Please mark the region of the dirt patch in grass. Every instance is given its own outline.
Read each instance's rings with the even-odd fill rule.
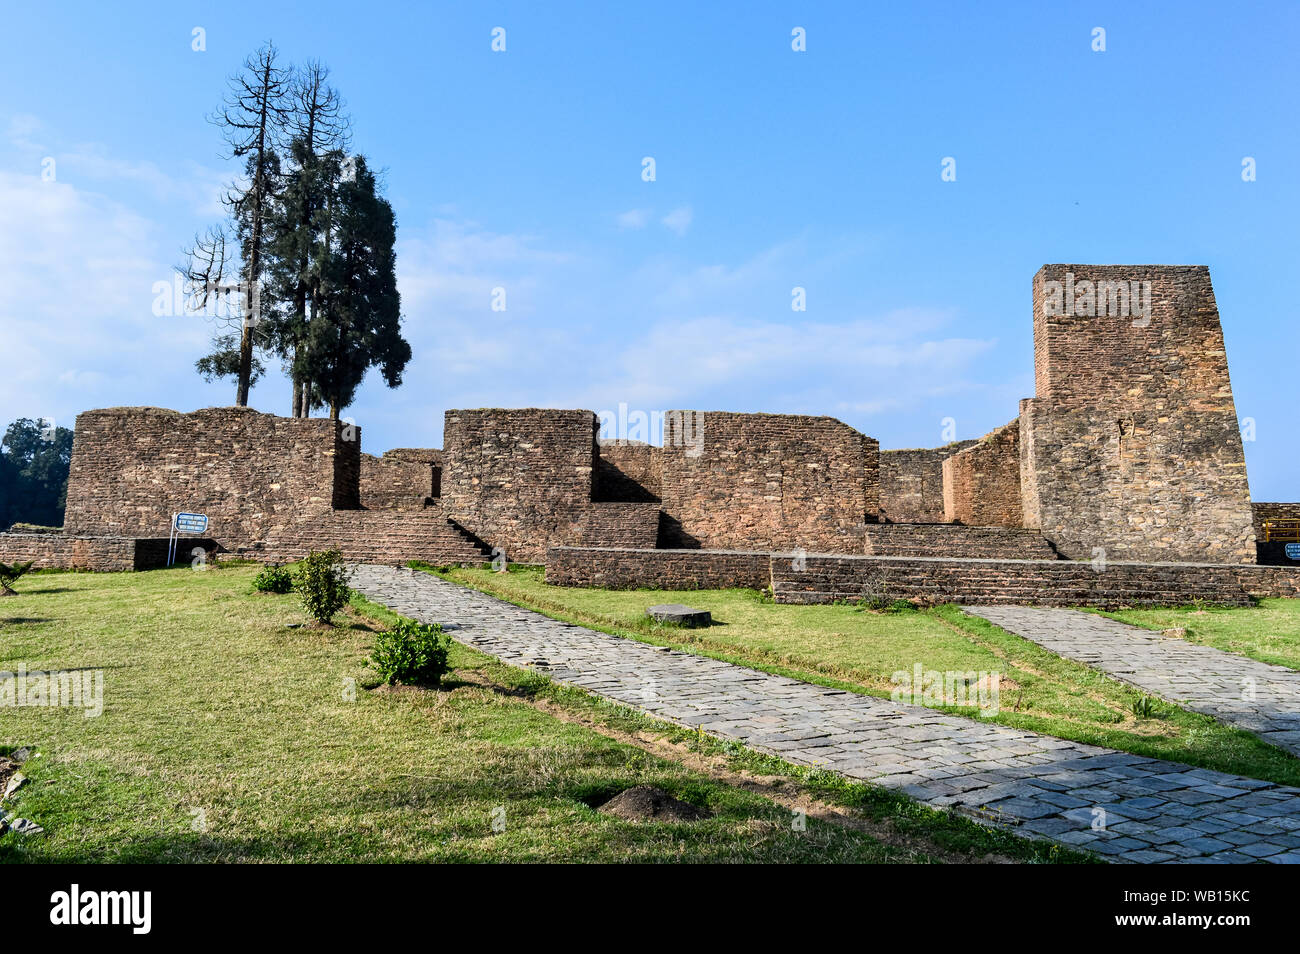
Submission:
[[[19,767],[18,763],[7,757],[0,755],[0,794],[3,793],[11,777],[18,771]]]
[[[622,743],[634,746],[648,753],[674,762],[708,777],[713,781],[759,795],[791,812],[801,812],[807,818],[863,833],[893,848],[916,853],[944,863],[1019,864],[1018,859],[996,854],[975,856],[949,851],[927,840],[898,830],[891,819],[876,820],[864,817],[847,808],[810,796],[794,779],[777,775],[760,775],[731,768],[725,755],[705,753],[692,749],[688,743],[674,742],[652,732],[643,731],[632,733],[616,729],[598,720],[547,699],[532,697],[527,700],[534,707],[562,721],[579,725]],[[455,672],[458,682],[467,687],[479,687],[488,691],[519,695],[511,687],[499,685],[473,669]]]
[[[694,822],[709,817],[711,813],[705,809],[677,799],[657,787],[646,785],[638,785],[624,791],[599,806],[598,811],[627,821],[685,823]]]

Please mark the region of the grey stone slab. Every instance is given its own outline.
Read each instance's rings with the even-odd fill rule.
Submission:
[[[1058,654],[1092,666],[1148,692],[1256,734],[1293,755],[1300,755],[1300,672],[1151,631],[1078,610],[1011,606],[968,606],[963,609]]]

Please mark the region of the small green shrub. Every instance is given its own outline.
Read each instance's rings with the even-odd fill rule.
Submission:
[[[312,551],[300,562],[294,581],[294,586],[300,596],[304,610],[314,621],[324,624],[331,624],[333,617],[349,602],[350,592],[347,585],[348,573],[342,562],[342,553],[337,549],[322,551]]]
[[[34,561],[10,564],[0,563],[0,596],[16,595],[10,586],[33,568]]]
[[[412,683],[437,686],[448,669],[447,661],[451,641],[438,624],[421,624],[414,620],[402,619],[391,629],[377,634],[369,662],[386,683]]]
[[[1159,706],[1156,700],[1152,696],[1143,695],[1133,700],[1131,708],[1135,716],[1139,718],[1151,718],[1159,715]]]
[[[273,564],[264,568],[255,578],[252,584],[255,591],[267,593],[285,594],[291,592],[294,586],[293,577],[289,570],[277,564]]]

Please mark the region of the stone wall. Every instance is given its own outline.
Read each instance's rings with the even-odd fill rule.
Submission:
[[[209,515],[209,533],[230,549],[255,542],[306,514],[359,506],[360,429],[325,419],[292,419],[265,414],[246,408],[211,408],[186,414],[161,408],[139,407],[87,411],[77,417],[68,489],[65,528],[72,535],[147,537],[167,536],[172,512],[197,511]]]
[[[858,552],[865,524],[879,518],[879,443],[830,417],[712,412],[671,411],[666,414],[661,498],[666,516],[665,546],[713,549],[766,549],[785,547],[842,552]]]
[[[1041,529],[1067,558],[1090,558],[1098,547],[1112,560],[1248,563],[1255,560],[1253,520],[1243,451],[1229,377],[1224,339],[1208,271],[1204,266],[1127,266],[1045,265],[1033,279],[1036,397],[1021,402],[1021,488],[1025,526]],[[1150,282],[1149,314],[1090,315],[1085,282]],[[1058,286],[1072,293],[1073,307],[1056,308]]]
[[[972,526],[1023,527],[1023,515],[1020,485],[1019,422],[1013,420],[942,462],[944,519]]]
[[[948,603],[1054,605],[1086,605],[1108,608],[1131,606],[1179,606],[1201,601],[1215,605],[1248,606],[1254,595],[1295,595],[1300,584],[1300,569],[1180,563],[1108,563],[1100,574],[1086,561],[969,560],[835,556],[808,556],[797,566],[791,554],[772,554],[773,595],[778,603],[820,604],[856,599],[911,600],[926,604]]]
[[[1021,559],[1056,559],[1057,555],[1048,541],[1036,530],[990,526],[968,526],[953,524],[881,524],[866,530],[864,551],[865,555]]]
[[[880,451],[879,470],[880,492],[880,519],[887,522],[904,523],[938,523],[945,522],[943,490],[943,462],[954,453],[973,444],[974,440],[967,440],[932,449],[905,449]]]
[[[133,538],[117,536],[95,536],[58,533],[0,533],[0,563],[34,562],[37,568],[77,569],[99,572],[110,572],[152,569],[165,566],[169,548],[169,538]],[[195,547],[210,552],[218,547],[215,540],[185,536],[181,538],[177,547],[177,563],[189,563]]]
[[[445,417],[441,500],[449,516],[482,540],[503,550],[511,562],[541,563],[549,545],[572,541],[576,522],[592,501],[597,425],[596,414],[583,410],[516,409],[447,410]]]
[[[769,556],[764,552],[663,549],[640,549],[583,547],[554,547],[547,552],[545,578],[547,583],[556,585],[627,589],[647,588],[681,590],[736,588],[762,589],[770,583]]]
[[[658,502],[661,496],[662,478],[662,448],[636,441],[599,441],[593,492],[596,500],[614,502]]]
[[[412,451],[390,452],[380,457],[363,453],[360,456],[360,502],[367,509],[407,509],[423,507],[427,501],[437,497],[437,466],[429,456],[419,460]]]
[[[578,546],[651,548],[657,547],[660,522],[660,506],[656,503],[594,502],[588,504],[579,512],[571,533],[565,532],[557,535],[557,543],[566,543]]]

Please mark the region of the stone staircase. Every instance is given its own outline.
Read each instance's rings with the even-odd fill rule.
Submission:
[[[290,562],[302,558],[309,550],[340,549],[346,561],[398,565],[420,560],[436,565],[486,562],[490,556],[464,529],[448,518],[438,505],[408,510],[336,510],[304,519],[248,550],[244,555],[267,562]]]
[[[1011,559],[1056,560],[1058,555],[1050,543],[1038,530],[1000,527],[977,527],[954,524],[926,524],[887,523],[870,526],[865,530],[865,555],[899,557],[931,557],[977,559]]]

